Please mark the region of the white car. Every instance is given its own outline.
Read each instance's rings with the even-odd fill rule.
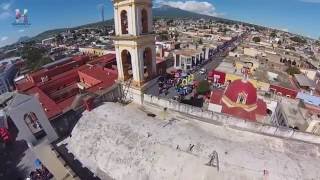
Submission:
[[[201,68],[199,71],[199,73],[203,75],[204,74],[206,74],[207,70],[205,68]]]

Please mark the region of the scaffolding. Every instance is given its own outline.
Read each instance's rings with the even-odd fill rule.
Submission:
[[[205,165],[209,166],[218,168],[217,169],[218,172],[219,170],[219,162],[218,153],[214,150],[209,156],[210,159],[209,162]]]
[[[129,79],[129,80],[123,83],[121,88],[119,89],[121,89],[121,93],[120,102],[124,104],[128,104],[132,99],[130,96],[128,99],[129,90],[131,86],[132,82],[132,78]]]

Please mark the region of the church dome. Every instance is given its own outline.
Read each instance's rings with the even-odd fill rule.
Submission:
[[[251,111],[256,109],[257,107],[257,94],[256,89],[251,82],[242,80],[239,79],[234,81],[229,84],[222,98],[222,101],[229,107],[239,107],[244,109],[247,111]]]

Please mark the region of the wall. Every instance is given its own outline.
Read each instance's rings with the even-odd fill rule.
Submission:
[[[25,139],[27,141],[30,143],[34,144],[38,143],[36,139],[25,122],[24,119],[24,115],[31,112],[35,113],[41,126],[46,133],[47,137],[50,142],[57,140],[58,136],[56,132],[51,125],[37,98],[34,96],[29,96],[28,95],[28,99],[18,103],[20,104],[15,103],[15,102],[15,98],[13,101],[14,105],[10,105],[7,112],[10,117],[13,121],[19,130],[19,131]],[[26,95],[22,95],[25,96],[21,98],[23,98],[27,97]],[[16,100],[17,101],[19,101],[19,99]]]
[[[144,100],[143,105],[151,105],[155,106],[166,107],[170,110],[179,112],[187,114],[194,116],[195,119],[200,118],[199,120],[208,122],[216,125],[227,126],[231,128],[253,132],[282,138],[287,138],[293,140],[305,141],[306,142],[320,144],[320,137],[309,133],[301,132],[292,129],[279,127],[263,124],[257,122],[253,122],[247,121],[222,114],[212,112],[203,110],[199,108],[188,105],[182,104],[178,102],[157,97],[144,94]]]
[[[281,93],[280,94],[283,96],[289,96],[291,98],[295,99],[298,93],[298,91],[297,90],[285,88],[280,86],[274,85],[271,84],[270,86],[270,90],[273,90],[275,94]]]
[[[249,56],[254,57],[258,55],[259,53],[257,49],[249,48],[244,48],[244,54]]]

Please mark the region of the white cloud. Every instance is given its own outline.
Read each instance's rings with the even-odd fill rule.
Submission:
[[[2,36],[0,39],[0,41],[5,41],[9,38],[6,36]]]
[[[9,3],[2,3],[0,6],[2,10],[6,11],[10,9],[9,8],[11,7],[11,4]]]
[[[24,29],[20,29],[20,30],[17,31],[20,32],[21,32],[21,33],[25,31]]]
[[[11,4],[12,3],[4,3],[0,4],[0,20],[5,19],[11,16],[10,10]]]
[[[192,1],[194,0],[188,1],[170,1],[158,0],[155,2],[161,5],[166,5],[184,10],[185,10],[197,13],[202,14],[213,16],[217,16],[219,15],[216,11],[216,9],[214,5],[212,3],[204,1]]]

